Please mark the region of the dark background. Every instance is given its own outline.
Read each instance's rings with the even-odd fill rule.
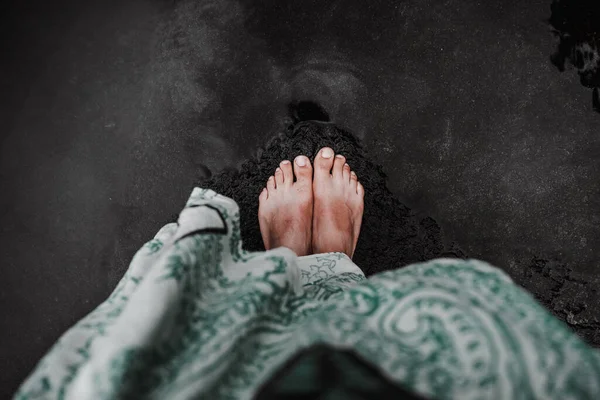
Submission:
[[[309,97],[322,103],[336,121],[353,131],[388,174],[388,188],[406,205],[434,218],[471,257],[483,259],[505,269],[516,282],[546,298],[554,313],[598,346],[600,322],[597,263],[600,250],[600,115],[590,109],[590,91],[580,85],[574,71],[561,72],[549,61],[557,43],[549,29],[550,1],[407,0],[403,1],[299,1],[295,0],[171,2],[154,0],[25,1],[0,8],[1,222],[0,347],[0,397],[11,394],[61,333],[105,299],[123,274],[135,250],[181,209],[195,182],[223,169],[240,165],[280,127],[290,100]],[[547,278],[543,282],[530,278],[532,265]]]

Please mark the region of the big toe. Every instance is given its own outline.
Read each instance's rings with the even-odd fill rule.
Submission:
[[[315,180],[322,179],[330,174],[334,161],[334,151],[328,147],[323,147],[319,152],[315,158],[314,164],[315,172]]]
[[[312,167],[307,156],[302,155],[295,158],[294,167],[294,173],[296,177],[296,184],[301,186],[310,185],[312,184]]]

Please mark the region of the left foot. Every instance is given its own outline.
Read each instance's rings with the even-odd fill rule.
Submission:
[[[266,250],[283,246],[289,248],[299,256],[309,255],[311,251],[312,230],[313,195],[312,190],[312,167],[309,159],[305,156],[299,156],[295,159],[293,169],[291,162],[287,160],[281,162],[274,175],[269,178],[267,186],[261,193],[259,197],[259,207],[258,214],[261,234]],[[297,178],[294,183],[294,174]]]

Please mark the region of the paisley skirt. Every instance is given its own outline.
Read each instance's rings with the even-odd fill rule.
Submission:
[[[300,257],[284,246],[264,252],[248,252],[243,249],[239,226],[239,208],[233,200],[206,189],[195,188],[177,222],[166,225],[136,253],[125,275],[109,298],[64,334],[40,362],[15,395],[15,399],[234,399],[308,396],[334,392],[347,399],[358,393],[375,399],[393,393],[410,398],[507,399],[565,399],[600,398],[600,353],[587,345],[564,324],[549,313],[499,269],[476,259],[441,258],[406,266],[369,277],[343,253],[327,253]]]

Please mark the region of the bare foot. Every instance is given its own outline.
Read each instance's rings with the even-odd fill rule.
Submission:
[[[311,253],[312,225],[313,198],[312,187],[312,167],[309,159],[305,156],[298,156],[295,160],[293,169],[291,163],[287,160],[281,162],[275,173],[275,177],[271,176],[259,197],[259,209],[258,214],[261,234],[266,250],[283,246],[289,248],[299,256],[303,256]],[[294,174],[297,178],[294,183]]]
[[[314,161],[314,175],[313,186],[314,200],[312,245],[314,253],[335,252],[342,252],[352,258],[355,250],[359,235],[364,207],[364,190],[355,173],[351,170],[344,157],[340,155],[334,156],[334,152],[331,148],[325,147],[320,150]]]

